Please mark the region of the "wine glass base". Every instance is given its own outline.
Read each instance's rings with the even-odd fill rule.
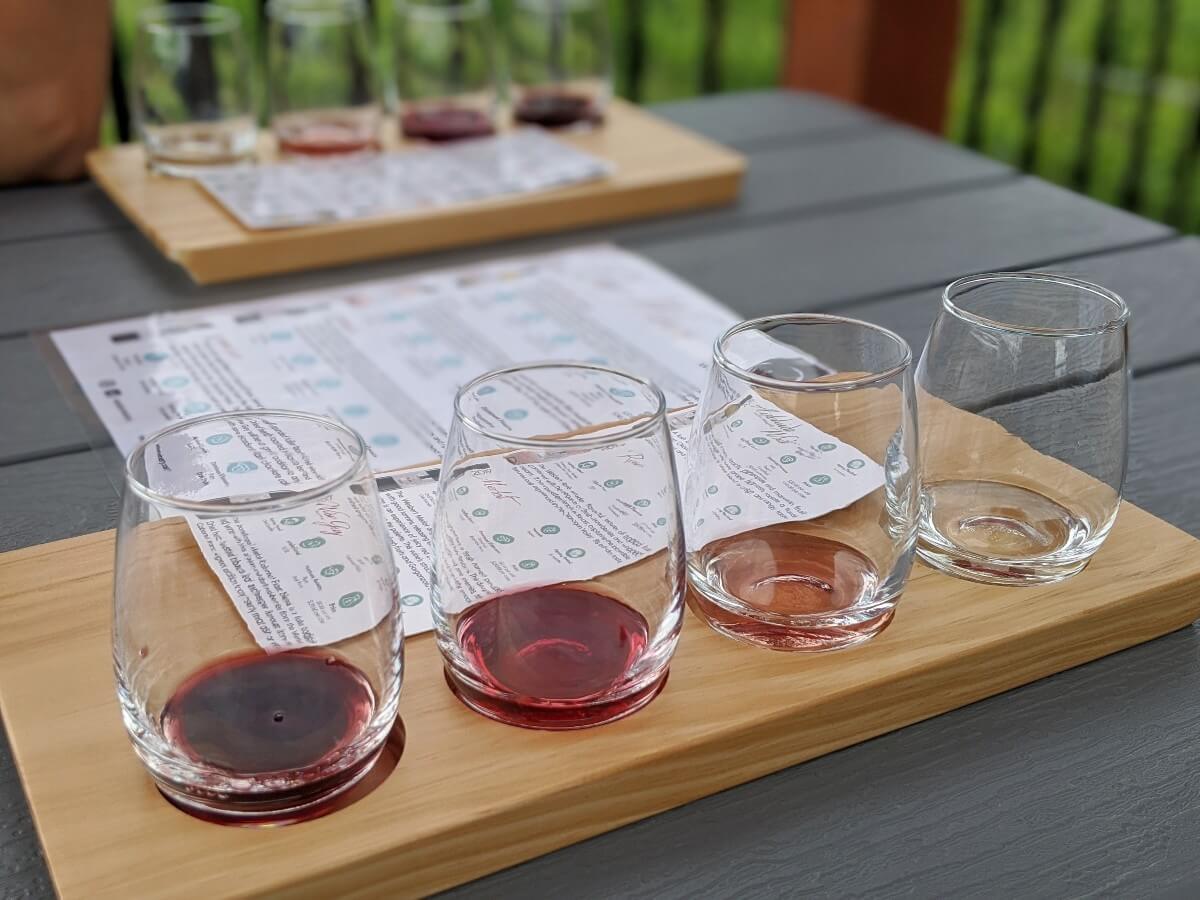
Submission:
[[[446,668],[444,674],[451,691],[467,707],[484,716],[503,723],[529,729],[558,731],[588,728],[613,722],[636,712],[648,704],[661,692],[667,680],[668,670],[638,690],[615,699],[576,703],[568,701],[546,701],[540,704],[521,703],[491,693],[479,687],[469,684]]]
[[[1087,559],[1068,565],[1055,565],[1013,564],[1000,561],[992,561],[931,548],[923,543],[918,543],[917,556],[928,566],[951,576],[981,583],[1011,586],[1047,584],[1062,581],[1082,571],[1091,559]]]
[[[892,620],[895,612],[894,605],[872,618],[850,624],[799,624],[793,625],[765,621],[733,612],[705,596],[693,587],[688,593],[687,602],[692,611],[715,631],[740,642],[771,650],[794,652],[822,652],[848,649],[868,641],[884,630]]]
[[[311,792],[299,790],[270,798],[214,794],[182,788],[156,779],[155,785],[166,800],[181,811],[207,822],[229,826],[248,827],[280,826],[315,820],[347,807],[373,791],[391,774],[402,756],[406,738],[402,720],[398,720],[381,748],[345,771],[314,785]]]

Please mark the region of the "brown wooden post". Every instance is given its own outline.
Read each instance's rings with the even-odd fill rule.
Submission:
[[[789,0],[788,43],[782,81],[786,86],[816,91],[851,102],[938,134],[943,131],[948,87],[958,41],[959,0]]]

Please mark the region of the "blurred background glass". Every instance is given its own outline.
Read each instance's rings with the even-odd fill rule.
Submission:
[[[138,132],[153,166],[170,174],[186,174],[197,166],[232,163],[250,156],[256,148],[256,130],[249,58],[242,31],[242,19],[236,10],[215,5],[190,3],[148,8],[139,15],[131,84],[131,105]]]

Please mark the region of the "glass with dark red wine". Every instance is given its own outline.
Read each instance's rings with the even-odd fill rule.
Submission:
[[[401,134],[407,139],[442,142],[493,135],[497,100],[494,34],[491,8],[487,0],[445,3],[432,0],[396,0],[394,54],[400,103],[399,120]]]
[[[543,363],[497,371],[477,378],[459,391],[441,473],[435,522],[432,602],[438,641],[451,690],[468,706],[486,716],[517,726],[553,730],[576,729],[609,722],[641,709],[661,691],[680,632],[685,590],[684,555],[673,454],[662,393],[647,380],[598,365]]]
[[[510,16],[509,56],[512,84],[512,108],[516,123],[552,128],[584,127],[602,124],[612,91],[612,70],[608,4],[602,0],[515,0]]]
[[[688,529],[689,606],[715,630],[741,641],[778,650],[816,651],[849,647],[878,635],[891,621],[912,566],[919,505],[916,414],[909,346],[894,333],[864,322],[828,315],[785,315],[737,324],[718,340],[706,390],[697,411],[688,448],[689,471],[684,508]]]
[[[371,44],[368,10],[365,0],[271,0],[267,5],[268,25],[268,77],[271,123],[281,154],[317,157],[342,155],[378,149],[382,114],[381,94]]]
[[[177,423],[149,438],[128,457],[115,565],[113,642],[118,699],[133,748],[168,801],[200,817],[230,824],[278,824],[314,818],[335,807],[342,795],[370,773],[396,725],[403,664],[403,636],[393,562],[364,443],[357,434],[336,421],[302,413],[265,410],[207,415]]]

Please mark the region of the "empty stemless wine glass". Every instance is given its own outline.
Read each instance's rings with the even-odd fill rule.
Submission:
[[[497,99],[493,25],[490,6],[487,0],[472,0],[450,4],[423,0],[396,0],[396,37],[394,48],[401,108],[400,121],[401,132],[407,138],[438,142],[487,136],[493,133]]]
[[[639,710],[662,689],[680,631],[685,589],[684,556],[672,451],[662,392],[645,379],[596,365],[540,363],[497,371],[479,377],[459,390],[441,472],[434,531],[432,608],[449,686],[465,704],[484,715],[510,724],[543,729],[574,729],[608,722]]]
[[[377,149],[382,115],[378,79],[372,55],[367,8],[365,0],[270,0],[267,6],[269,21],[268,48],[268,75],[272,125],[281,153],[315,156],[327,156]]]
[[[1057,581],[1081,570],[1103,542],[1116,518],[1127,464],[1129,415],[1129,373],[1127,361],[1127,307],[1120,297],[1105,288],[1065,276],[1040,273],[976,274],[948,285],[919,365],[917,383],[922,432],[923,492],[918,551],[922,559],[938,569],[973,580],[1009,584]]]
[[[130,108],[149,163],[156,169],[171,175],[187,176],[206,166],[232,163],[252,157],[256,150],[256,128],[250,66],[238,13],[227,7],[203,3],[184,3],[145,9],[139,16],[130,83]]]
[[[402,675],[402,629],[392,557],[363,440],[334,420],[302,413],[261,410],[213,414],[176,423],[149,438],[128,457],[115,563],[113,643],[118,699],[133,747],[166,798],[202,818],[237,824],[281,823],[315,817],[369,772],[396,722]]]
[[[554,128],[602,123],[612,91],[612,70],[607,3],[602,0],[515,0],[510,16],[510,66],[513,85],[513,116],[518,123]]]
[[[689,474],[685,502],[688,542],[689,604],[716,631],[746,642],[778,650],[826,650],[851,646],[875,636],[890,623],[912,565],[918,505],[917,434],[909,347],[898,335],[868,323],[828,315],[785,315],[752,320],[733,327],[717,341],[707,386],[696,416],[688,449]]]

